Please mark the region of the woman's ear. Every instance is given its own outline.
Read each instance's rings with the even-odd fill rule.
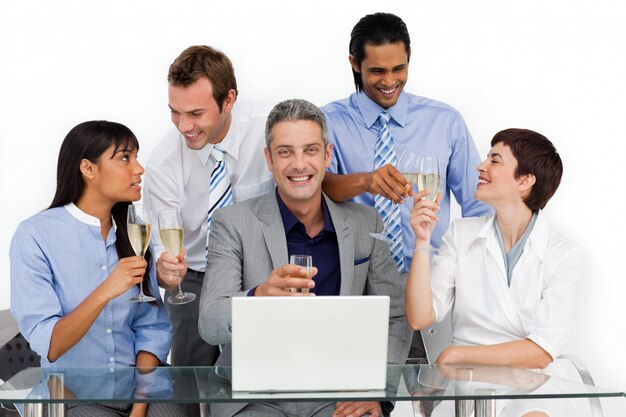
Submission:
[[[95,175],[95,171],[96,167],[95,166],[92,162],[87,159],[82,159],[80,163],[80,170],[83,176],[87,179],[93,179]]]
[[[521,176],[519,179],[520,191],[523,191],[530,190],[535,183],[536,181],[536,177],[532,174],[528,174]]]

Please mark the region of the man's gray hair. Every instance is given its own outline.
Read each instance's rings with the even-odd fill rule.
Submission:
[[[272,129],[276,123],[287,121],[307,120],[315,122],[320,126],[321,130],[324,147],[328,146],[328,131],[325,117],[319,108],[313,104],[303,99],[292,99],[280,102],[275,106],[269,114],[266,122],[265,131],[266,146],[269,151],[272,140]]]

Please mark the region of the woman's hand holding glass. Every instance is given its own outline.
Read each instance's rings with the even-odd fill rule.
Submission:
[[[431,232],[439,218],[437,214],[440,208],[439,204],[442,194],[438,193],[434,202],[426,198],[432,192],[428,189],[424,189],[414,196],[414,203],[411,210],[410,223],[416,238],[415,251],[430,251],[430,236]]]
[[[147,266],[147,261],[141,256],[134,256],[120,259],[110,275],[98,288],[107,302],[125,293],[132,287],[141,283],[143,279]]]
[[[128,206],[127,217],[127,230],[130,243],[137,256],[144,257],[148,249],[151,231],[150,210],[146,204],[138,203],[133,203]],[[131,302],[147,302],[156,301],[155,297],[145,295],[143,291],[143,280],[139,282],[139,293],[130,299]]]

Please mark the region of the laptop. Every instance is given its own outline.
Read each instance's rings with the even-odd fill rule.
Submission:
[[[386,389],[386,377],[389,313],[390,300],[388,296],[318,296],[314,297],[236,297],[232,299],[232,391],[257,392],[365,391]]]

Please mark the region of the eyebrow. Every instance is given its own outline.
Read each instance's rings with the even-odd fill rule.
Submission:
[[[135,148],[131,148],[125,147],[123,148],[118,148],[118,150],[112,155],[115,155],[119,153],[124,153],[137,151],[136,150]]]
[[[281,144],[277,144],[276,146],[277,150],[279,148],[283,148],[294,149],[297,147],[301,147],[299,146],[301,145]],[[321,143],[317,142],[314,142],[302,145],[301,146],[303,148],[307,148],[313,146],[323,146]]]
[[[488,154],[488,157],[492,158],[496,158],[497,157],[501,159],[503,159],[502,155],[498,153],[492,152]]]
[[[184,113],[191,113],[205,110],[202,108],[196,108],[198,109],[193,109],[188,111],[182,112]],[[172,111],[178,112],[181,113],[181,111],[177,110],[173,108],[168,104],[168,108]]]

